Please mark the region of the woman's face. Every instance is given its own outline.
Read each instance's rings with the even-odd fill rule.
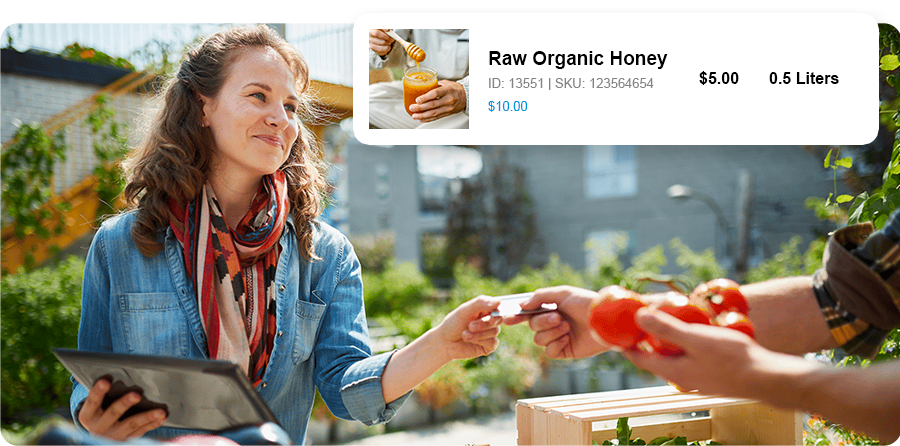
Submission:
[[[298,118],[296,113],[299,102],[297,93],[294,88],[295,79],[286,62],[273,48],[249,48],[242,51],[234,62],[219,93],[213,98],[203,97],[204,125],[208,125],[212,132],[216,149],[213,166],[213,174],[220,175],[227,181],[248,178],[255,179],[274,172],[284,163],[298,134]]]

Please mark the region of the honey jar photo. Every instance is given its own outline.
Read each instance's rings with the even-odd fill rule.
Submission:
[[[436,70],[428,67],[420,66],[418,67],[410,67],[405,70],[402,82],[403,86],[404,103],[404,107],[408,114],[413,115],[409,108],[411,105],[415,103],[417,98],[438,86],[438,82]]]

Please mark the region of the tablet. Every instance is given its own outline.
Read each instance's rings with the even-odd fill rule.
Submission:
[[[88,388],[101,378],[107,378],[112,384],[103,404],[104,408],[129,391],[138,391],[143,400],[123,415],[123,419],[143,411],[158,408],[165,410],[169,414],[164,427],[217,431],[270,422],[278,424],[277,419],[237,366],[231,362],[155,356],[94,352],[70,349],[56,349],[55,354],[59,360],[81,384]]]

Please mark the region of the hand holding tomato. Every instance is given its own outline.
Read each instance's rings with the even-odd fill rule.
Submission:
[[[752,398],[760,386],[773,384],[759,382],[753,373],[758,371],[753,364],[765,364],[774,377],[784,368],[792,367],[797,359],[801,365],[805,360],[767,350],[741,331],[711,325],[687,323],[662,311],[641,310],[637,315],[637,325],[650,334],[683,350],[683,354],[676,356],[664,356],[650,352],[634,350],[622,351],[623,356],[638,367],[652,373],[682,389],[698,390],[704,393],[727,396]]]
[[[690,298],[681,292],[673,291],[658,295],[642,295],[618,286],[605,287],[609,298],[599,301],[591,307],[590,323],[598,342],[610,344],[616,350],[649,350],[664,356],[678,356],[685,352],[678,346],[645,331],[636,323],[635,314],[644,307],[672,315],[683,322],[706,325],[718,325],[740,331],[751,337],[755,335],[752,324],[746,316],[749,307],[736,282],[726,279],[716,279],[696,287]]]
[[[601,293],[606,293],[608,298],[597,302],[592,308],[589,321],[598,342],[609,344],[615,349],[633,349],[646,337],[646,333],[636,325],[635,314],[639,309],[645,307],[645,303],[641,299],[640,294],[620,286],[610,286],[603,289]]]

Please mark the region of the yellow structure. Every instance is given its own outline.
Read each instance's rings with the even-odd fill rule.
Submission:
[[[33,234],[27,235],[21,239],[15,237],[13,227],[4,226],[2,230],[2,254],[0,254],[0,268],[3,274],[12,273],[25,264],[26,257],[30,255],[35,265],[39,265],[49,259],[57,252],[69,246],[95,229],[97,225],[96,214],[100,203],[95,190],[97,179],[89,176],[50,200],[44,207],[54,213],[50,221],[56,221],[61,212],[56,209],[57,204],[62,202],[71,204],[71,210],[62,214],[65,227],[62,233],[46,239]],[[137,90],[160,75],[162,71],[130,73],[101,89],[95,94],[42,123],[43,127],[49,135],[76,121],[85,117],[97,107],[96,99],[101,95],[106,95],[111,99]],[[312,81],[310,90],[317,99],[321,108],[327,111],[327,122],[317,123],[311,126],[317,137],[321,138],[324,128],[329,124],[352,116],[352,88],[318,81]],[[15,141],[11,140],[3,144],[4,149]],[[124,203],[118,203],[119,209]]]

